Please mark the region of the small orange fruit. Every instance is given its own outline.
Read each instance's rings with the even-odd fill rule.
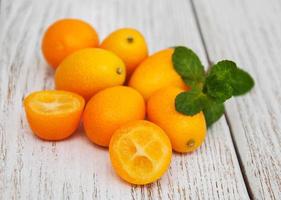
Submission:
[[[48,63],[55,69],[65,57],[74,52],[80,49],[91,47],[97,47],[99,43],[98,35],[93,27],[87,23],[81,20],[75,19],[63,19],[56,22],[49,27],[45,33],[43,37],[42,44],[42,48],[43,54]]]
[[[94,95],[87,104],[83,116],[83,121],[86,134],[91,141],[96,144],[103,146],[108,146],[112,135],[115,130],[121,125],[125,123],[133,120],[144,119],[145,115],[145,103],[142,96],[134,89],[129,87],[123,86],[115,86],[101,91]]]
[[[117,30],[113,32],[102,42],[101,47],[102,48],[109,50],[113,52],[121,58],[124,62],[126,66],[127,74],[128,76],[132,74],[132,73],[135,69],[148,55],[148,50],[146,42],[142,34],[138,31],[134,29],[130,28],[123,28]]]
[[[172,62],[172,55],[175,49],[167,49],[156,53],[143,61],[135,71],[131,77],[128,85],[136,89],[143,95],[146,100],[156,91],[164,87],[170,86],[174,86],[179,87],[183,89],[187,88],[185,84],[175,70],[174,70]]]
[[[110,158],[114,169],[121,178],[130,183],[141,185],[151,183],[160,178],[167,170],[171,161],[172,151],[170,140],[162,129],[156,125],[150,122],[142,120],[138,120],[136,121],[132,121],[124,125],[117,129],[111,139],[109,148]]]
[[[184,90],[174,87],[168,87],[160,90],[153,94],[149,99],[147,105],[147,111],[148,119],[156,124],[162,128],[168,135],[171,141],[173,149],[178,152],[189,152],[193,151],[199,147],[203,142],[205,138],[206,134],[206,126],[205,121],[204,114],[201,112],[192,116],[187,116],[180,113],[175,110],[175,97]]]
[[[50,90],[51,91],[40,91],[32,93],[24,99],[24,105],[28,121],[31,128],[34,133],[40,138],[46,140],[61,140],[66,138],[70,136],[78,127],[85,103],[84,99],[80,96],[71,92]]]
[[[57,69],[55,75],[55,80],[56,88],[61,90],[65,90],[77,93],[84,97],[87,100],[91,98],[96,92],[105,88],[117,85],[122,85],[125,80],[125,66],[122,60],[112,52],[103,49],[95,48],[87,48],[78,51],[70,55],[66,58],[62,62]]]

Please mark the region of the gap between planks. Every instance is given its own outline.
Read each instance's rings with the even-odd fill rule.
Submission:
[[[253,193],[250,186],[249,181],[245,172],[245,168],[241,159],[241,157],[238,151],[238,148],[236,143],[233,137],[233,132],[232,127],[230,121],[228,117],[227,111],[225,110],[224,114],[226,121],[230,134],[231,138],[238,161],[241,173],[250,199],[253,199],[254,197]],[[214,64],[211,60],[209,55],[207,45],[205,40],[203,34],[196,8],[195,3],[194,5],[194,0],[190,0],[192,13],[194,17],[196,25],[197,26],[200,37],[207,60],[209,66],[207,66],[207,71],[210,67],[210,66]]]

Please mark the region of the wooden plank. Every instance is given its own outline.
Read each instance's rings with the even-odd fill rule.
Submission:
[[[61,17],[74,17],[86,20],[95,26],[102,38],[116,28],[126,26],[138,28],[146,36],[151,52],[179,44],[191,46],[202,58],[205,64],[207,63],[189,1],[176,0],[172,2],[167,0],[123,1],[82,1],[31,1],[19,1],[15,3],[8,1],[2,1],[1,8],[0,55],[0,159],[0,199],[115,199],[249,199],[242,177],[228,127],[224,118],[209,131],[206,141],[200,149],[194,153],[185,155],[174,154],[169,171],[156,183],[142,187],[132,186],[123,182],[116,176],[111,167],[107,151],[92,144],[85,137],[81,128],[76,134],[68,140],[60,142],[44,142],[33,136],[28,126],[22,106],[22,99],[31,91],[53,88],[53,70],[47,66],[41,55],[40,48],[40,42],[43,32],[47,25]]]
[[[280,54],[281,44],[281,13],[280,15],[281,2],[276,0],[271,1],[261,0],[251,0],[247,1],[239,0],[234,1],[214,0],[201,0],[194,1],[199,20],[202,27],[203,35],[211,61],[215,61],[225,58],[236,60],[237,64],[250,72],[254,76],[256,83],[254,90],[248,95],[232,100],[227,103],[227,114],[237,149],[241,158],[242,166],[246,176],[253,198],[258,199],[281,199],[281,103],[281,83],[280,78],[281,70],[280,66],[281,60]]]

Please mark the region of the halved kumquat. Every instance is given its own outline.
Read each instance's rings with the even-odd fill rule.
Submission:
[[[61,140],[66,138],[73,134],[77,128],[80,122],[80,118],[84,108],[85,103],[84,98],[74,93],[63,91],[48,90],[50,91],[42,91],[34,92],[27,96],[24,100],[24,104],[25,110],[29,124],[31,128],[35,135],[42,139],[47,140]]]
[[[171,161],[172,149],[170,141],[168,137],[162,129],[156,125],[148,121],[142,120],[135,121],[132,121],[124,125],[117,129],[111,139],[109,149],[111,162],[115,171],[121,178],[130,183],[140,185],[151,183],[160,178],[167,170]]]

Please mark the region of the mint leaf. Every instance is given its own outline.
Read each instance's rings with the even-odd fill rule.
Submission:
[[[176,96],[175,102],[175,106],[177,111],[186,115],[194,115],[201,111],[204,107],[207,102],[207,98],[205,94],[200,90],[196,88],[194,88],[189,91],[180,93],[180,94]]]
[[[205,76],[204,68],[199,58],[198,57],[192,50],[185,47],[176,47],[175,49],[172,57],[173,65],[178,74],[182,77],[186,84],[192,87],[196,87],[200,82],[204,82]]]
[[[254,81],[252,77],[248,73],[241,69],[237,69],[232,75],[231,81],[231,85],[233,89],[233,95],[235,96],[244,94],[252,89],[254,85]]]
[[[207,107],[203,110],[207,126],[209,127],[215,122],[223,115],[224,111],[224,107],[223,103],[218,103],[214,101],[210,101]]]
[[[244,94],[250,90],[254,85],[254,81],[252,77],[246,72],[241,69],[239,69],[233,61],[225,60],[223,60],[214,65],[211,69],[207,76],[208,81],[205,82],[214,82],[214,75],[218,86],[219,87],[215,89],[223,91],[223,87],[225,87],[226,91],[226,96],[230,95],[230,91],[229,86],[233,87],[232,88],[232,95],[236,96]],[[218,95],[214,94],[210,94],[213,92],[209,91],[209,95],[215,97]],[[218,83],[218,82],[222,82],[226,85],[223,86],[219,84]],[[220,98],[221,100],[226,99],[224,100],[228,99],[225,96],[224,98]],[[212,84],[209,88],[214,86],[214,84]],[[212,81],[209,80],[211,79]],[[208,84],[207,87],[208,88]]]
[[[223,79],[219,79],[217,75],[215,74],[211,75],[209,75],[206,80],[205,85],[204,91],[210,96],[214,98],[216,101],[220,102],[224,103],[223,102],[232,97],[233,91],[232,87],[231,86],[227,81]]]
[[[232,76],[235,72],[237,69],[237,67],[235,63],[231,61],[227,60],[223,60],[212,66],[207,76],[205,84],[204,90],[209,96],[213,97],[216,101],[221,102],[223,102],[232,97],[233,93],[233,89],[231,84],[231,80]]]
[[[210,70],[208,75],[215,75],[217,76],[219,80],[223,80],[228,81],[231,79],[232,75],[236,70],[237,68],[236,64],[232,61],[227,60],[223,60],[212,66]]]

